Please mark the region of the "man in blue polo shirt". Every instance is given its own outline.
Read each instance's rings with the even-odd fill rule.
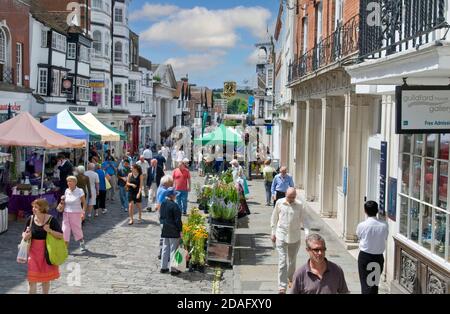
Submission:
[[[274,202],[273,206],[275,207],[275,205],[278,200],[286,197],[286,193],[289,187],[295,188],[293,180],[291,176],[287,174],[287,168],[285,167],[281,167],[280,169],[280,173],[274,177],[271,188],[272,198]]]

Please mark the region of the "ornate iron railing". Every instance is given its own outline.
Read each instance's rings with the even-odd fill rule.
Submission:
[[[378,58],[420,46],[440,38],[434,38],[431,33],[436,30],[449,27],[445,17],[446,13],[445,0],[361,0],[360,5],[360,24],[359,45],[360,61],[369,58]]]
[[[343,25],[338,25],[337,29],[329,36],[322,40],[296,60],[289,67],[289,82],[297,80],[323,67],[333,63],[339,61],[357,51],[359,46],[358,44],[359,40],[358,32],[359,24],[359,14],[353,17]]]

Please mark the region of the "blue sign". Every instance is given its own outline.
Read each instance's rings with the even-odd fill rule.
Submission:
[[[388,190],[388,218],[395,222],[396,220],[397,203],[396,205],[397,198],[397,179],[395,178],[389,177]]]
[[[249,96],[248,100],[248,104],[249,106],[254,104],[255,103],[255,99],[254,96]]]
[[[381,147],[380,168],[380,180],[379,201],[379,213],[384,216],[386,213],[386,189],[387,177],[386,179],[387,173],[387,161],[388,157],[387,152],[387,142],[383,141],[382,143],[381,141]]]

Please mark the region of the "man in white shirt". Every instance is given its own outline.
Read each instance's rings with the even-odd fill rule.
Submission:
[[[145,155],[141,155],[139,161],[136,162],[136,165],[138,165],[141,167],[142,171],[144,186],[144,192],[142,196],[144,197],[148,197],[148,186],[147,182],[148,178],[148,170],[150,166],[150,165],[146,160],[144,156]]]
[[[278,276],[279,294],[285,294],[289,284],[291,286],[293,276],[296,269],[296,258],[300,247],[301,235],[301,229],[303,226],[303,204],[296,199],[297,194],[295,188],[289,188],[286,193],[286,197],[277,201],[272,215],[271,222],[272,233],[271,240],[275,244],[279,255]]]
[[[145,150],[144,150],[142,154],[144,158],[150,166],[150,163],[153,157],[152,152],[150,148],[150,145],[147,145]]]
[[[97,197],[99,194],[99,183],[100,183],[98,174],[95,171],[95,164],[93,163],[89,163],[88,166],[88,171],[87,171],[83,174],[89,178],[89,179],[91,191],[90,192],[90,196],[88,200],[87,198],[88,212],[88,217],[91,218],[92,212],[93,207],[96,205],[96,201]]]
[[[384,262],[384,258],[383,254],[386,247],[386,241],[388,237],[388,226],[386,222],[379,219],[377,219],[378,205],[375,201],[369,201],[364,205],[365,209],[365,212],[368,217],[364,222],[360,223],[357,227],[356,233],[359,239],[359,244],[360,252],[358,258],[358,267],[362,294],[378,294],[378,287],[380,278],[383,271]],[[373,272],[377,272],[374,277]]]

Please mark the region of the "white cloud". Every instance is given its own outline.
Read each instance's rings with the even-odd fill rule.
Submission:
[[[259,59],[259,51],[260,50],[256,49],[248,56],[246,61],[247,65],[256,65]]]
[[[175,72],[177,77],[180,77],[189,74],[209,71],[221,63],[226,52],[220,51],[213,51],[208,53],[198,54],[194,54],[183,57],[173,58],[168,59],[163,63],[167,64],[171,64]]]
[[[147,19],[151,21],[155,21],[162,17],[166,17],[171,15],[179,11],[180,9],[179,7],[172,5],[156,4],[152,4],[146,3],[140,10],[134,11],[130,14],[130,19],[134,21],[136,20]]]
[[[261,7],[247,7],[239,6],[234,8],[221,10],[212,10],[202,7],[195,7],[191,9],[180,9],[167,16],[162,20],[154,24],[140,35],[141,41],[174,43],[184,48],[191,49],[224,48],[230,48],[235,47],[239,39],[237,29],[244,29],[248,31],[259,40],[265,38],[267,30],[267,25],[271,15],[270,11]]]

